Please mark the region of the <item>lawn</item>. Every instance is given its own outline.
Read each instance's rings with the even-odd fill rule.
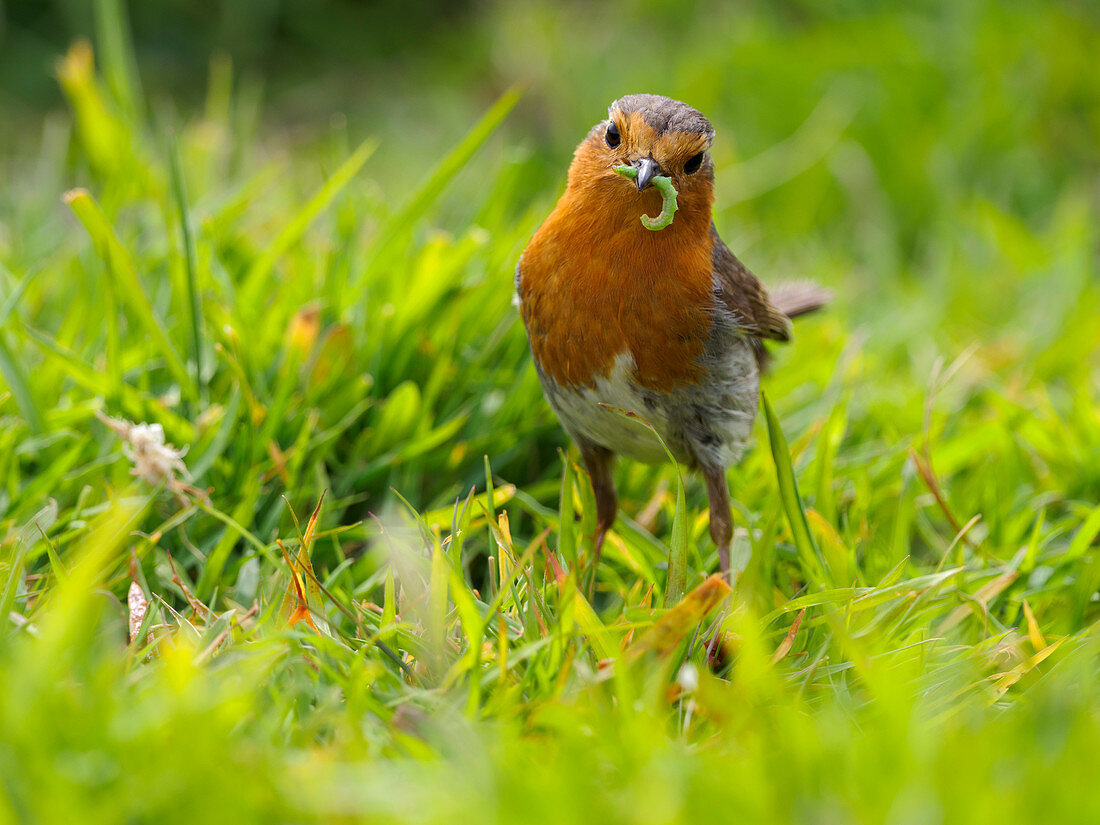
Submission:
[[[0,822],[580,822],[943,823],[1100,821],[1095,765],[1100,729],[1100,73],[1094,68],[1100,16],[1088,2],[768,4],[483,4],[427,29],[423,44],[310,73],[291,56],[274,81],[216,51],[188,83],[157,62],[120,0],[96,0],[90,40],[73,40],[48,61],[10,57],[34,39],[0,26],[0,169]],[[572,149],[614,98],[634,90],[666,93],[695,105],[716,124],[717,228],[765,283],[812,277],[837,295],[827,312],[798,321],[793,343],[777,349],[751,451],[729,475],[736,520],[733,594],[717,585],[702,482],[673,466],[616,465],[622,513],[592,570],[593,499],[584,471],[543,398],[511,292],[517,257],[561,190]],[[348,39],[331,20],[333,50]]]

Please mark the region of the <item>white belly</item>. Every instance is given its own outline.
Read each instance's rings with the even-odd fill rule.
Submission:
[[[542,376],[547,397],[567,432],[576,440],[604,447],[615,453],[648,463],[668,461],[668,454],[652,430],[640,421],[622,414],[621,410],[626,410],[645,420],[656,431],[676,460],[686,464],[728,468],[739,460],[750,434],[755,415],[758,379],[755,359],[749,344],[739,342],[726,348],[718,363],[708,363],[708,377],[703,385],[682,388],[670,393],[659,393],[640,387],[634,379],[635,363],[628,353],[619,354],[608,377],[597,381],[594,387],[561,387],[550,378]]]
[[[668,441],[669,423],[666,405],[654,402],[655,394],[645,391],[633,381],[634,361],[630,355],[625,353],[618,356],[608,377],[597,381],[595,387],[573,388],[547,387],[547,396],[564,428],[576,439],[581,439],[644,462],[653,463],[668,461],[668,456],[651,429],[641,422],[624,415],[622,411],[628,411],[642,418],[665,439],[669,449],[675,449]],[[686,456],[675,456],[680,460],[686,460]]]

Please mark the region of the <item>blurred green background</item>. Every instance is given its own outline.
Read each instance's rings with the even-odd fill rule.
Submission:
[[[1100,71],[1100,7],[1094,2],[466,2],[0,0],[0,787],[16,820],[247,821],[699,821],[720,810],[757,822],[1001,822],[1021,818],[1096,821],[1099,798],[1087,781],[1097,738],[1100,494]],[[589,603],[545,575],[550,560],[583,569],[593,517],[589,490],[541,393],[511,296],[514,262],[562,189],[573,148],[619,95],[660,92],[694,104],[716,124],[717,228],[765,283],[805,276],[833,288],[836,304],[800,325],[764,384],[790,444],[771,452],[762,422],[753,449],[730,475],[739,532],[737,608],[702,626],[734,637],[732,664],[711,677],[701,628],[664,655],[621,653],[662,616],[675,525],[686,526],[689,588],[715,566],[699,482],[688,479],[685,508],[676,507],[676,470],[622,462],[615,471],[623,505]],[[161,425],[211,499],[140,484],[100,414]],[[309,604],[327,634],[286,627],[287,563],[279,550],[326,493],[311,559],[326,593]],[[792,462],[813,541],[794,533],[775,469]],[[127,644],[127,598],[135,585],[150,604],[144,637]],[[479,502],[453,509],[475,487]]]
[[[787,256],[778,270],[760,265],[761,275],[785,275],[821,235],[855,252],[858,270],[844,275],[862,290],[902,277],[928,279],[946,252],[940,233],[946,220],[962,231],[983,227],[957,226],[953,212],[989,207],[1030,224],[1042,225],[1061,198],[1096,199],[1098,90],[1092,54],[1100,28],[1100,9],[1088,0],[1018,3],[758,2],[462,3],[271,0],[195,3],[178,0],[147,0],[128,10],[142,80],[152,110],[200,111],[206,96],[211,56],[229,56],[240,91],[261,101],[263,124],[295,147],[346,121],[349,135],[379,135],[379,155],[368,171],[388,188],[406,185],[450,147],[469,122],[506,88],[519,81],[528,89],[495,151],[523,153],[528,201],[544,200],[561,183],[573,146],[616,96],[642,90],[678,96],[705,112],[719,128],[715,155],[721,170],[751,158],[753,163],[720,179],[718,224],[754,243],[760,226],[769,266],[773,256]],[[53,64],[75,38],[96,36],[93,4],[79,0],[4,0],[0,19],[0,140],[28,148],[40,142],[40,114],[63,106]],[[965,323],[996,322],[1011,299],[986,272],[978,294],[989,301]],[[459,202],[487,166],[483,161],[454,189]],[[852,308],[880,312],[878,302],[859,301]]]
[[[681,96],[719,124],[726,163],[757,154],[790,136],[823,102],[822,122],[811,122],[811,138],[858,143],[901,231],[914,241],[943,198],[981,193],[1028,218],[1039,218],[1065,185],[1087,187],[1096,175],[1096,82],[1091,59],[1100,10],[1087,0],[1010,4],[972,0],[957,3],[817,2],[618,2],[610,3],[374,2],[278,0],[195,3],[182,0],[147,0],[127,9],[143,83],[154,106],[169,99],[184,109],[202,106],[211,55],[228,55],[244,80],[261,88],[267,121],[296,131],[317,132],[337,113],[347,116],[354,133],[377,133],[407,165],[424,161],[451,145],[457,131],[505,88],[520,80],[529,90],[508,133],[535,146],[553,180],[578,139],[616,96],[641,89]],[[78,0],[6,0],[0,8],[0,91],[7,134],[31,138],[25,117],[62,105],[52,64],[76,37],[95,37],[94,4]],[[820,194],[813,184],[799,230],[819,226],[843,211],[845,184]],[[816,146],[785,175],[826,173],[828,147]],[[724,192],[725,203],[760,194]]]

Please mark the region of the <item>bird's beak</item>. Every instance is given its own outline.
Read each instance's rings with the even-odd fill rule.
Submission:
[[[651,180],[654,176],[662,173],[660,166],[653,158],[646,157],[638,160],[632,164],[637,171],[637,175],[635,179],[637,188],[640,192],[650,185]]]

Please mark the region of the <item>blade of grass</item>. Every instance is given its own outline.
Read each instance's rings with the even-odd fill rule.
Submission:
[[[573,488],[574,480],[573,466],[567,454],[559,451],[563,462],[562,478],[560,493],[560,514],[558,528],[558,550],[571,570],[576,570],[578,554],[574,520],[574,492]]]
[[[14,551],[9,557],[9,564],[6,581],[0,594],[0,627],[6,628],[9,620],[9,615],[14,609],[17,596],[23,585],[25,570],[24,562],[28,553],[56,520],[58,513],[57,503],[51,500],[50,504],[43,508],[17,531]]]
[[[260,316],[266,302],[261,299],[268,286],[267,277],[280,257],[302,238],[306,230],[356,175],[377,147],[377,141],[370,137],[360,145],[283,228],[276,237],[255,260],[245,275],[238,293],[239,303],[245,313],[253,317]]]
[[[6,382],[19,409],[33,434],[37,435],[44,432],[44,424],[39,406],[31,390],[20,361],[14,357],[4,338],[3,328],[36,273],[38,269],[31,269],[25,273],[0,305],[0,373]],[[0,272],[6,275],[7,270],[0,268]]]
[[[80,386],[97,395],[105,396],[109,394],[110,387],[108,379],[83,361],[74,353],[46,334],[25,324],[22,329],[32,341],[42,348],[43,352],[62,366],[67,377]],[[120,397],[123,408],[128,414],[146,422],[155,421],[162,423],[166,431],[178,437],[178,442],[190,442],[194,436],[195,428],[191,422],[145,396],[128,384],[122,384]]]
[[[467,163],[473,155],[503,121],[522,97],[522,88],[517,85],[506,90],[458,144],[443,158],[420,188],[399,211],[395,212],[379,232],[379,241],[373,248],[370,262],[366,268],[363,277],[367,277],[378,264],[385,261],[398,243],[404,240],[415,221],[420,218],[437,198],[442,190]]]
[[[107,265],[108,271],[114,279],[119,296],[128,304],[136,319],[153,341],[164,358],[169,371],[180,386],[185,396],[193,399],[197,397],[197,390],[176,350],[164,330],[164,326],[157,317],[140,281],[134,262],[119,240],[113,228],[99,205],[86,189],[74,189],[65,194],[64,199],[83,224],[92,240],[97,252]]]
[[[194,366],[194,384],[199,393],[201,403],[204,394],[201,337],[202,322],[199,290],[197,280],[195,242],[192,234],[177,141],[174,136],[170,138],[168,147],[171,176],[171,186],[179,217],[189,300],[189,316],[191,331],[192,355]]]
[[[1075,559],[1084,555],[1094,540],[1100,532],[1100,504],[1092,510],[1083,523],[1068,547],[1065,556],[1067,560]]]
[[[104,78],[118,108],[131,122],[137,122],[141,114],[141,88],[129,25],[122,0],[94,0],[97,47],[102,57],[101,61]]]
[[[22,297],[26,289],[40,269],[36,267],[26,271],[0,304],[0,328],[2,328]],[[10,274],[0,263],[0,274],[10,278]]]
[[[8,386],[19,410],[32,433],[37,435],[45,432],[44,422],[36,400],[19,361],[13,356],[0,331],[0,374]]]
[[[776,469],[781,501],[790,526],[794,542],[809,579],[822,586],[827,584],[823,562],[819,551],[811,535],[803,504],[798,489],[787,443],[778,420],[765,394],[761,392],[761,401],[765,411],[770,447]]]
[[[427,629],[427,637],[432,658],[430,664],[432,672],[442,678],[446,651],[447,625],[446,621],[448,604],[449,578],[448,572],[450,568],[439,541],[432,540],[426,623]]]
[[[661,445],[674,468],[677,485],[677,502],[672,527],[672,534],[669,553],[669,559],[664,598],[665,607],[670,607],[680,602],[686,589],[687,573],[687,554],[689,538],[689,528],[686,510],[685,493],[682,475],[675,458],[661,437],[650,423],[636,413],[628,410],[601,403],[601,406],[627,418],[637,422],[649,430]]]

